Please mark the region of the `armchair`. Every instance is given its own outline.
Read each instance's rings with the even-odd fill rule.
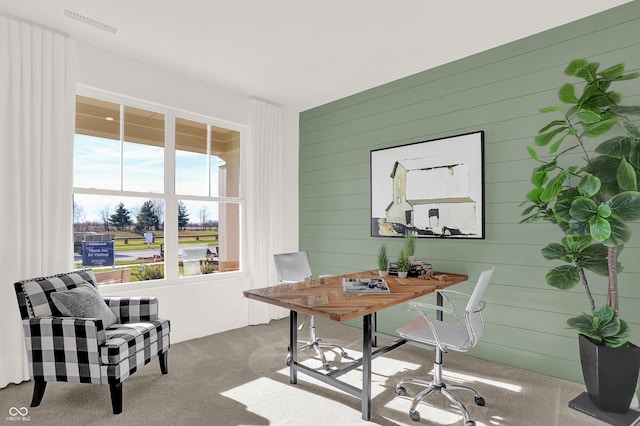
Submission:
[[[35,278],[14,283],[25,335],[30,375],[34,382],[34,389],[31,406],[36,408],[41,402],[48,382],[53,381],[81,383],[109,384],[113,414],[122,413],[122,382],[141,367],[158,357],[162,374],[168,374],[168,357],[170,324],[168,320],[158,318],[158,300],[153,297],[101,297],[97,289],[94,273],[90,268],[51,276]]]

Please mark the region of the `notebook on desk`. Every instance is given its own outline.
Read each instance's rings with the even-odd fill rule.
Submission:
[[[380,278],[343,278],[342,282],[343,290],[346,293],[373,294],[379,294],[390,293],[390,290],[386,282]]]

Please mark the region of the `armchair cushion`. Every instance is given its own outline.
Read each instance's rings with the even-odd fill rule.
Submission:
[[[84,318],[97,318],[102,320],[104,329],[116,323],[117,319],[98,291],[97,288],[90,284],[85,282],[70,290],[62,291],[58,291],[51,293],[51,299],[56,308],[65,316]]]
[[[101,364],[106,365],[118,364],[130,358],[136,356],[143,357],[148,357],[162,351],[168,350],[168,336],[170,329],[169,321],[165,319],[159,319],[147,322],[120,324],[105,331],[106,335],[106,341],[104,345],[100,347]]]

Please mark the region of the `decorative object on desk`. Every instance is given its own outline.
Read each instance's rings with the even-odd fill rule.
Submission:
[[[385,293],[390,293],[390,290],[387,284],[383,279],[373,278],[343,278],[342,283],[344,293],[368,294]]]
[[[407,271],[407,277],[419,277],[425,274],[426,274],[426,269],[424,269],[422,265],[418,264],[418,261],[411,261],[411,265]]]
[[[445,274],[435,274],[431,273],[431,278],[434,279],[441,281],[449,281],[449,275]]]
[[[412,264],[408,271],[408,276],[414,276],[419,277],[425,279],[429,279],[433,278],[432,265],[428,264],[421,260],[415,260],[411,262]]]
[[[382,244],[379,249],[378,256],[378,261],[377,259],[379,270],[379,274],[382,278],[389,275],[389,261],[385,244]]]
[[[405,249],[407,253],[409,260],[413,262],[415,259],[415,241],[416,237],[415,233],[411,232],[407,232],[405,235]]]
[[[388,236],[400,237],[412,233],[417,237],[456,238],[484,239],[483,130],[469,133],[370,151],[371,215],[371,237]]]
[[[631,236],[629,222],[640,219],[640,194],[638,186],[638,174],[640,170],[640,131],[628,116],[640,114],[640,106],[621,106],[622,94],[610,89],[612,84],[637,78],[639,73],[626,73],[622,62],[599,72],[599,63],[577,58],[566,67],[565,74],[580,79],[581,93],[576,94],[576,86],[566,82],[559,90],[559,99],[566,106],[554,106],[541,109],[541,113],[560,112],[562,116],[551,121],[538,132],[534,143],[539,146],[550,145],[549,156],[539,156],[533,148],[528,147],[529,155],[540,164],[533,169],[532,180],[534,187],[526,196],[529,205],[522,213],[524,223],[544,220],[558,225],[563,235],[559,243],[551,243],[542,249],[543,256],[550,260],[560,260],[569,264],[552,268],[546,275],[548,285],[564,290],[572,289],[581,282],[592,312],[568,319],[567,324],[579,331],[582,369],[590,400],[600,409],[606,411],[626,412],[633,396],[640,366],[640,356],[626,356],[627,352],[637,353],[638,347],[628,342],[630,331],[626,323],[619,317],[618,294],[618,272],[622,270],[618,255]],[[608,277],[606,304],[597,308],[584,270]],[[595,372],[603,372],[609,377],[628,378],[626,387],[617,379],[609,390]],[[613,136],[603,141],[601,137],[610,132]],[[611,353],[604,358],[603,352]]]
[[[397,262],[397,270],[398,276],[399,278],[403,278],[407,277],[408,271],[411,266],[411,262],[408,257],[407,253],[405,249],[404,248],[401,252]]]

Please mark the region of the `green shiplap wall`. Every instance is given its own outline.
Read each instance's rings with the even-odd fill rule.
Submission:
[[[456,240],[418,239],[416,257],[429,261],[438,270],[468,274],[471,280],[457,287],[462,291],[471,291],[480,272],[492,266],[496,268],[487,296],[486,334],[470,355],[581,383],[576,333],[565,326],[566,319],[589,309],[580,288],[565,292],[547,286],[543,277],[552,264],[540,256],[541,247],[560,238],[554,226],[542,223],[520,225],[521,203],[530,187],[530,171],[535,165],[526,152],[538,130],[552,118],[538,114],[539,107],[557,104],[556,89],[567,80],[562,71],[571,59],[584,57],[608,66],[625,61],[628,70],[640,70],[640,2],[634,2],[611,10],[496,48],[303,112],[300,117],[300,248],[309,251],[314,274],[338,274],[376,268],[377,247],[384,241],[393,259],[404,243],[401,238],[370,238],[369,154],[371,150],[481,130],[485,132],[484,156],[486,240]],[[634,223],[635,236],[621,256],[625,269],[620,278],[621,314],[633,329],[633,341],[640,343],[640,227]],[[379,318],[382,331],[391,332],[415,315],[405,304],[381,312]],[[640,80],[624,83],[626,104],[640,104]],[[605,290],[605,280],[591,277],[593,289],[601,301]]]

